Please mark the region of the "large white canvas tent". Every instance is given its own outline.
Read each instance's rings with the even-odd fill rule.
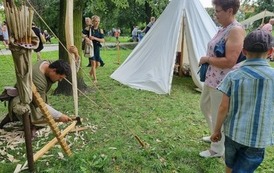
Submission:
[[[263,11],[245,20],[240,22],[242,25],[248,25],[260,19],[267,17],[274,16],[274,13],[272,12],[270,12],[266,10]]]
[[[123,63],[110,77],[121,83],[137,89],[148,90],[160,94],[170,94],[174,66],[178,47],[181,47],[182,55],[182,63],[189,62],[192,78],[195,84],[201,89],[203,84],[199,80],[197,73],[198,69],[199,69],[198,64],[200,57],[206,55],[207,44],[217,31],[217,27],[199,1],[200,0],[172,0],[140,43],[135,48]]]

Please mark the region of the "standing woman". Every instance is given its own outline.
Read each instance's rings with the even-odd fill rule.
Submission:
[[[82,49],[84,52],[85,55],[85,50],[88,43],[90,46],[91,42],[90,44],[91,40],[89,39],[87,38],[89,38],[91,34],[90,35],[91,26],[92,28],[91,18],[87,17],[85,19],[85,27],[82,32],[84,40],[83,41],[82,45]],[[87,67],[91,67],[91,61],[92,57],[88,57],[89,59],[88,58],[88,63]]]
[[[245,35],[245,31],[241,25],[241,24],[236,21],[235,16],[239,8],[240,4],[239,0],[212,0],[215,9],[215,13],[216,19],[221,26],[217,33],[208,44],[207,52],[206,56],[201,57],[199,64],[209,63],[209,64],[200,101],[200,106],[201,110],[204,115],[209,127],[211,134],[212,134],[216,123],[218,110],[221,100],[222,96],[222,92],[216,89],[227,73],[238,66],[237,61],[243,47],[243,42]],[[220,157],[224,154],[224,137],[221,141],[212,143],[210,140],[210,137],[202,137],[203,141],[207,142],[211,142],[210,148],[206,150],[199,153],[200,156],[205,158]],[[222,41],[225,42],[225,52],[222,56],[218,55],[217,51],[214,51],[216,45]]]
[[[101,57],[100,56],[100,48],[102,47],[101,43],[105,42],[103,30],[99,28],[100,21],[100,17],[96,15],[93,15],[91,19],[92,24],[91,31],[91,36],[89,36],[89,39],[92,40],[94,49],[94,55],[91,59],[91,69],[90,74],[94,79],[94,83],[97,83],[96,68],[100,66]],[[103,65],[102,63],[101,66]]]

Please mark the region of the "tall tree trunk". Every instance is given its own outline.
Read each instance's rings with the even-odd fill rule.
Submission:
[[[83,0],[74,0],[74,13],[73,11],[74,17],[73,15],[74,21],[73,20],[74,29],[74,43],[77,48],[78,48],[79,54],[81,58],[81,62],[80,67],[84,67],[82,65],[82,58],[82,22],[84,5]],[[83,91],[87,89],[87,86],[84,81],[83,77],[84,77],[82,68],[80,68],[77,74],[77,78],[78,90],[79,88],[82,92]]]
[[[145,8],[146,20],[147,24],[150,22],[150,18],[152,14],[151,15],[152,11],[152,10],[148,2],[146,0],[145,4]]]
[[[60,5],[59,22],[59,40],[60,38],[59,47],[59,59],[62,59],[68,62],[69,62],[69,59],[68,54],[66,50],[63,46],[66,46],[65,27],[66,4],[66,0],[60,0]],[[54,90],[54,94],[61,94],[68,95],[72,95],[72,86],[65,80],[60,81],[62,82],[58,82],[58,85],[55,91]],[[70,77],[69,75],[68,80],[71,81],[71,76]]]
[[[73,18],[74,43],[77,48],[78,48],[79,54],[82,58],[81,44],[82,36],[82,18],[83,4],[81,0],[74,0],[74,10],[73,14],[74,14]],[[66,45],[65,33],[66,27],[65,29],[66,7],[66,0],[60,0],[60,7],[59,38],[62,44]],[[72,86],[67,81],[63,80],[57,84],[59,85],[58,86],[54,92],[54,94],[57,94],[72,95]],[[88,89],[87,85],[85,83],[83,77],[83,70],[80,68],[78,72],[77,73],[77,82],[78,88],[82,91],[84,91]],[[67,52],[63,46],[59,43],[59,59],[64,59],[64,60],[69,62],[69,57]],[[70,75],[68,78],[71,83],[71,76]],[[82,60],[81,62],[81,67],[82,67]]]

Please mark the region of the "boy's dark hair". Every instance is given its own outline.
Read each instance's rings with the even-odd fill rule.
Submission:
[[[233,12],[234,16],[237,12],[240,6],[240,0],[213,0],[212,3],[212,4],[216,6],[220,6],[224,11],[228,10],[230,8],[234,9],[233,10]]]
[[[273,39],[272,35],[268,32],[263,30],[258,29],[251,32],[245,37],[244,42],[243,48],[248,51],[251,52],[258,52],[258,53],[262,52],[266,52],[271,49],[272,49],[272,45]]]
[[[56,72],[57,74],[69,76],[71,73],[71,69],[69,63],[61,59],[59,60],[57,60],[53,62],[49,65],[49,68],[54,69],[56,69]]]

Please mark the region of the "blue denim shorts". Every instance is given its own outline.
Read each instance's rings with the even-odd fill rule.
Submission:
[[[225,162],[227,167],[231,168],[233,173],[250,173],[255,171],[256,169],[262,162],[264,158],[265,148],[254,148],[243,145],[236,142],[232,140],[228,137],[226,135],[225,140]]]

